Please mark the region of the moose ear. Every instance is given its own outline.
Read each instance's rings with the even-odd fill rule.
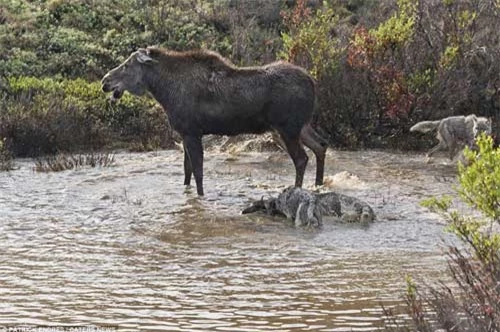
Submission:
[[[142,48],[137,51],[137,57],[136,55],[137,60],[141,63],[148,63],[157,62],[157,60],[154,60],[150,55],[150,51],[151,50]]]

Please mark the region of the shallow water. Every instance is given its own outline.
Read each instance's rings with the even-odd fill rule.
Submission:
[[[327,184],[334,190],[360,198],[372,205],[379,220],[368,226],[327,222],[320,231],[297,229],[285,221],[260,214],[241,215],[240,211],[254,199],[279,192],[294,181],[293,165],[285,153],[243,153],[239,154],[205,153],[205,198],[198,199],[195,188],[185,189],[183,185],[182,153],[178,151],[115,155],[116,165],[109,168],[89,168],[53,173],[34,173],[32,160],[19,161],[17,170],[0,174],[0,326],[25,324],[42,325],[112,325],[124,330],[203,331],[373,331],[382,325],[382,304],[390,309],[402,303],[405,275],[412,274],[434,281],[444,276],[443,242],[454,241],[444,230],[439,217],[418,205],[423,198],[443,193],[452,194],[455,181],[455,166],[440,163],[426,164],[422,155],[370,151],[354,152],[329,151],[326,168]],[[305,185],[313,184],[314,160],[307,169]]]

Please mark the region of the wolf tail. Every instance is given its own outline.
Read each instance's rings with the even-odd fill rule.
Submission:
[[[425,133],[433,130],[436,129],[441,121],[442,120],[438,120],[436,121],[425,121],[419,122],[410,128],[410,131],[413,132],[417,131],[420,132]]]

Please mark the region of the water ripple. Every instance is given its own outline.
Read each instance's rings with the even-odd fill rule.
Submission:
[[[328,223],[319,231],[299,230],[280,219],[261,215],[240,215],[240,211],[253,199],[276,193],[293,180],[292,164],[284,154],[248,153],[229,157],[223,154],[209,154],[205,163],[207,197],[197,198],[194,188],[183,189],[182,158],[180,152],[166,151],[146,154],[116,154],[116,167],[52,173],[33,173],[31,160],[20,161],[18,170],[0,174],[0,325],[32,324],[37,325],[68,325],[87,324],[119,326],[122,331],[148,330],[191,331],[373,331],[382,325],[382,305],[391,308],[401,306],[405,275],[412,273],[434,279],[441,277],[445,267],[441,246],[454,239],[442,233],[443,226],[435,216],[418,205],[419,201],[430,194],[453,193],[449,181],[436,182],[436,177],[452,177],[454,170],[446,165],[427,165],[417,156],[375,152],[337,152],[328,155],[327,175],[349,170],[346,178],[337,177],[334,189],[360,197],[372,205],[379,219],[369,227]],[[310,165],[305,182],[313,183],[313,171]]]

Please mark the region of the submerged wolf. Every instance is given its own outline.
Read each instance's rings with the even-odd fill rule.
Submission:
[[[301,187],[308,159],[302,144],[310,148],[315,154],[317,163],[315,184],[320,186],[323,182],[326,143],[310,125],[315,101],[315,81],[303,68],[284,62],[278,62],[259,67],[236,67],[217,53],[205,50],[186,52],[175,52],[157,48],[147,48],[135,51],[121,64],[107,73],[102,80],[102,88],[104,92],[112,92],[112,99],[119,99],[125,90],[139,96],[149,91],[166,111],[171,125],[183,138],[185,185],[189,185],[193,173],[195,178],[198,195],[203,195],[203,157],[202,136],[207,134],[234,135],[245,133],[261,133],[272,130],[277,131],[285,144],[296,170],[295,186]]]
[[[492,131],[491,123],[490,119],[483,117],[478,117],[473,114],[465,116],[453,116],[434,121],[423,121],[416,124],[409,129],[413,132],[416,131],[424,133],[435,130],[437,131],[436,137],[440,142],[427,153],[427,157],[431,157],[435,153],[440,150],[448,149],[449,154],[448,155],[451,160],[466,146],[471,147],[475,146],[475,140],[480,133],[484,131],[487,135],[491,135]]]
[[[259,211],[263,211],[271,215],[283,215],[289,219],[293,220],[296,226],[312,226],[317,227],[322,225],[322,216],[332,216],[344,222],[360,222],[364,224],[371,222],[375,220],[375,215],[371,207],[366,203],[354,197],[349,196],[333,192],[319,193],[315,193],[305,189],[293,187],[287,187],[277,198],[263,199],[252,203],[252,205],[241,212],[245,214]]]

